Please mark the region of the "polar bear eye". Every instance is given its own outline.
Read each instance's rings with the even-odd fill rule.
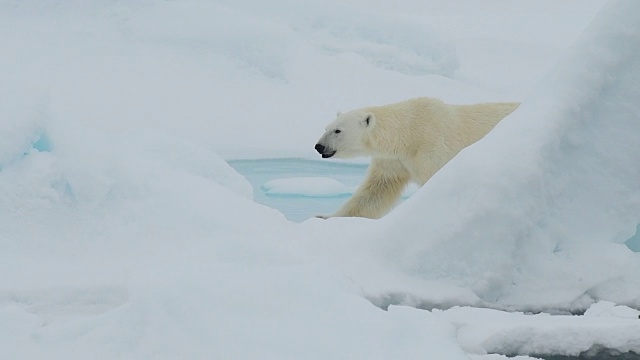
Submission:
[[[335,132],[333,133],[337,134],[341,133],[341,130],[337,129],[333,131]]]

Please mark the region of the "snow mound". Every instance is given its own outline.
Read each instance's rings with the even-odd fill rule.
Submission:
[[[635,16],[640,10],[640,2],[618,1],[605,8],[577,43],[569,56],[519,109],[501,123],[481,141],[463,151],[428,182],[421,191],[383,221],[385,243],[393,244],[394,260],[407,272],[426,279],[451,281],[464,288],[472,289],[483,301],[526,309],[552,307],[583,308],[596,299],[610,300],[638,307],[640,298],[635,290],[640,288],[640,254],[634,254],[623,243],[633,235],[640,218],[640,146],[638,142],[640,105],[637,101],[640,96],[640,24]],[[412,231],[417,227],[429,230],[424,233]]]
[[[262,188],[268,196],[292,196],[315,197],[339,197],[349,195],[354,191],[342,183],[332,178],[320,177],[298,177],[294,178],[288,178],[271,180],[263,184]]]
[[[635,234],[640,218],[640,147],[637,136],[640,132],[640,87],[640,25],[635,14],[640,13],[640,3],[633,1],[615,1],[605,8],[580,39],[565,60],[520,107],[482,140],[462,151],[413,196],[383,219],[363,226],[367,234],[359,238],[339,236],[341,251],[348,252],[364,246],[371,257],[370,272],[357,268],[358,264],[343,265],[362,285],[371,300],[382,307],[397,303],[426,308],[471,305],[506,309],[583,311],[595,301],[605,300],[640,308],[640,254],[632,252],[624,243]],[[370,275],[374,265],[388,274]],[[332,252],[341,261],[352,261]]]
[[[313,142],[333,111],[428,94],[457,102],[506,100],[482,79],[497,77],[510,91],[530,88],[520,82],[533,76],[489,67],[479,75],[476,59],[509,45],[489,47],[503,31],[531,18],[531,6],[546,16],[550,8],[532,1],[517,13],[495,1],[476,5],[481,11],[448,1],[391,3],[358,1],[226,0],[28,2],[0,1],[0,42],[6,47],[0,62],[0,255],[0,347],[7,358],[14,359],[264,359],[414,359],[429,356],[441,359],[505,359],[489,351],[515,353],[549,350],[570,354],[598,343],[624,350],[637,349],[637,325],[629,323],[637,312],[618,303],[637,304],[637,256],[622,244],[637,230],[637,132],[637,97],[638,27],[631,17],[640,10],[635,2],[615,2],[557,75],[482,143],[462,154],[404,205],[386,219],[311,219],[300,225],[289,222],[278,212],[252,202],[251,186],[217,155],[225,148],[231,159],[239,154],[314,156]],[[580,319],[553,318],[551,330],[541,314],[526,319],[489,309],[428,311],[393,304],[432,308],[466,303],[491,307],[588,309]],[[547,24],[568,27],[602,0],[573,0]],[[521,29],[562,37],[555,26],[543,31],[541,21],[525,21],[530,25],[515,31],[513,55],[530,44]],[[458,74],[457,39],[462,36],[478,47],[465,52],[466,73]],[[521,57],[556,59],[536,46]],[[492,23],[497,29],[482,33],[481,23]],[[589,307],[597,299],[612,299],[616,304],[602,302]],[[424,26],[440,22],[438,33]],[[458,21],[441,14],[450,8]],[[505,56],[488,56],[492,65]]]
[[[604,314],[601,308],[614,309],[613,303],[600,302],[592,305],[584,316],[537,314],[509,313],[488,309],[466,308],[456,308],[445,311],[434,310],[436,317],[451,321],[458,328],[458,339],[465,351],[474,354],[496,353],[511,356],[521,355],[544,356],[576,356],[588,354],[594,355],[607,349],[614,349],[613,354],[640,353],[640,342],[637,335],[640,331],[639,311],[622,306],[617,306],[617,312],[636,316],[618,316],[610,314]],[[597,312],[597,316],[592,315]]]
[[[280,224],[285,221],[277,211],[257,206],[252,201],[252,186],[224,161],[205,147],[152,133],[113,134],[93,131],[78,124],[53,121],[50,117],[44,133],[53,145],[49,151],[41,151],[31,146],[23,155],[24,147],[35,139],[30,132],[23,132],[18,140],[4,137],[0,143],[9,153],[22,155],[0,168],[0,226],[3,230],[0,237],[2,272],[21,275],[9,276],[0,281],[0,287],[32,288],[44,284],[50,286],[101,283],[102,279],[118,279],[137,265],[135,260],[146,246],[152,246],[157,254],[175,246],[174,240],[183,236],[201,239],[207,231],[200,224],[220,230],[243,228],[240,222],[215,215],[224,203],[236,203],[233,209],[246,214],[261,214],[267,223]],[[59,261],[61,266],[52,266],[47,272],[35,271],[39,263],[50,264]],[[109,260],[109,255],[120,253],[118,265]],[[18,129],[20,118],[11,123]],[[184,233],[185,225],[190,234]]]

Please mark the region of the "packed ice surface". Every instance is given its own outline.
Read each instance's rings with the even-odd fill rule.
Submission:
[[[268,196],[293,196],[316,197],[329,197],[344,196],[353,193],[353,189],[351,189],[344,184],[332,178],[320,177],[298,177],[294,178],[285,178],[272,180],[263,184],[262,188]]]
[[[613,1],[540,85],[533,87],[588,24],[605,1],[527,2],[401,1],[396,5],[356,0],[318,3],[234,1],[26,2],[7,0],[0,3],[0,162],[0,348],[6,358],[179,359],[277,359],[501,358],[500,354],[574,354],[600,347],[639,352],[637,318],[639,258],[624,245],[638,226],[638,88],[638,2]],[[352,219],[311,220],[294,225],[278,212],[253,202],[251,185],[224,162],[223,157],[313,156],[313,144],[335,111],[426,95],[460,103],[496,100],[522,100],[524,105],[481,142],[464,151],[410,199],[382,220]],[[501,311],[511,310],[586,311],[585,316],[540,315]],[[458,308],[455,304],[495,308]]]

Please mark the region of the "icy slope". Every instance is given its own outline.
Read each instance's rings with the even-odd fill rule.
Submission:
[[[568,56],[526,100],[518,110],[501,123],[483,140],[465,150],[430,180],[422,190],[377,225],[381,256],[404,272],[425,280],[453,284],[476,295],[478,303],[525,309],[543,309],[548,308],[581,309],[598,298],[640,307],[640,255],[629,250],[623,243],[633,235],[640,220],[640,114],[640,89],[640,26],[636,14],[640,13],[640,3],[633,1],[616,1],[605,8],[582,36]]]

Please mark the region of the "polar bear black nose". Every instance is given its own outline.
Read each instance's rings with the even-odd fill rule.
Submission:
[[[324,146],[318,143],[318,144],[315,145],[315,149],[318,153],[322,154],[324,152],[325,148]]]

